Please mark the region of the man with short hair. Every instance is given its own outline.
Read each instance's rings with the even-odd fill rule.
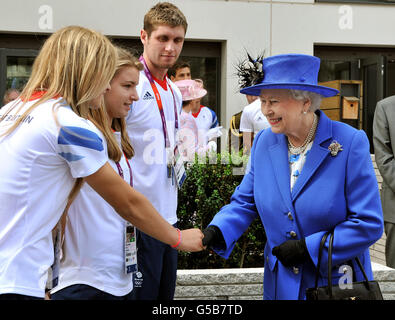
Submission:
[[[177,81],[191,79],[191,67],[189,63],[181,60],[182,61],[178,61],[171,69],[170,68],[168,73],[172,81],[175,82]]]
[[[148,11],[144,18],[144,26],[141,32],[141,39],[144,49],[140,60],[144,66],[144,70],[140,72],[140,81],[137,89],[140,99],[132,104],[126,121],[129,135],[135,154],[131,161],[134,188],[144,194],[150,201],[161,215],[172,225],[177,225],[177,184],[173,165],[176,142],[176,134],[179,127],[178,119],[181,109],[182,99],[180,91],[167,76],[167,71],[177,60],[182,49],[187,28],[187,21],[182,12],[173,4],[166,2],[159,2]],[[131,298],[138,300],[171,300],[174,296],[177,267],[177,250],[137,230],[137,236],[138,258],[137,256],[138,271],[135,275],[134,286]]]

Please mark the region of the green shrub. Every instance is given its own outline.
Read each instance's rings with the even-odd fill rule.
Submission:
[[[225,153],[207,156],[204,162],[196,158],[194,163],[187,164],[187,177],[183,185],[178,194],[178,206],[179,228],[183,229],[196,227],[203,230],[211,221],[214,216],[224,205],[228,204],[235,189],[240,183],[243,177],[239,172],[243,172],[243,162],[246,163],[247,159],[239,155]],[[263,258],[263,250],[266,239],[263,227],[260,220],[256,219],[238,241],[230,257],[226,260],[210,250],[206,250],[198,253],[190,253],[180,252],[179,256],[178,269],[184,269],[226,268],[251,267],[263,267],[264,263]]]

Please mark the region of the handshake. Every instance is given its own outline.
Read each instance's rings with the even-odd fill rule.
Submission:
[[[205,249],[209,246],[217,248],[225,248],[225,241],[223,237],[222,232],[217,227],[213,226],[208,226],[203,232],[199,229],[194,228],[181,231],[181,241],[177,249],[182,251],[195,252],[201,251]]]
[[[183,240],[178,248],[179,250],[193,252],[201,251],[209,246],[210,247],[218,249],[226,249],[226,244],[222,232],[217,226],[209,225],[203,232],[199,229],[191,229],[180,231],[183,233],[181,237],[186,237],[185,241]],[[286,267],[292,267],[303,263],[311,259],[306,246],[305,239],[301,239],[299,240],[288,240],[277,246],[272,249],[272,255],[277,257],[278,260]]]

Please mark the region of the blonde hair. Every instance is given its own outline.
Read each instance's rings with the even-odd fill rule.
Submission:
[[[109,159],[111,159],[116,162],[120,161],[122,155],[122,151],[124,152],[126,158],[131,159],[134,155],[134,150],[131,144],[126,128],[126,122],[124,118],[114,118],[111,125],[112,129],[121,133],[121,144],[122,150],[120,150],[112,132],[106,132],[105,136],[107,143],[107,150]],[[123,67],[134,67],[139,71],[143,70],[143,65],[131,52],[126,49],[119,47],[115,47],[117,56],[114,77],[118,74]],[[83,180],[78,178],[68,198],[67,204],[61,219],[62,237],[63,238],[66,223],[67,213],[71,205],[82,186]],[[102,123],[96,123],[97,127],[103,132]],[[94,113],[101,113],[103,110],[93,110]]]
[[[113,76],[115,71],[116,55],[115,48],[107,38],[98,32],[78,26],[68,26],[57,31],[47,39],[35,60],[30,78],[21,94],[22,102],[21,109],[36,91],[44,91],[43,95],[32,105],[24,113],[4,134],[9,134],[18,127],[26,116],[42,103],[56,96],[61,96],[78,116],[94,121],[90,103],[103,92]],[[17,104],[16,104],[8,110],[7,115]],[[106,114],[102,112],[101,117]],[[100,123],[104,119],[99,119]],[[0,120],[4,119],[6,114]]]
[[[134,67],[139,71],[143,70],[143,66],[136,56],[131,53],[127,48],[116,47],[117,51],[117,56],[116,71],[114,77],[119,73],[122,68],[127,67]],[[134,155],[134,150],[131,144],[126,128],[126,122],[124,118],[114,118],[111,125],[112,129],[121,133],[121,146],[126,158],[131,159]],[[120,151],[117,144],[108,143],[108,154],[109,158],[115,161],[119,161],[121,157],[121,149]]]
[[[66,102],[77,115],[94,123],[103,133],[108,141],[115,140],[108,122],[103,99],[99,108],[91,109],[91,102],[102,94],[110,82],[115,72],[115,66],[117,57],[115,48],[107,37],[93,30],[78,26],[69,26],[61,29],[51,35],[45,42],[34,62],[30,78],[21,94],[22,103],[19,110],[26,104],[35,92],[43,90],[43,95],[25,111],[22,116],[3,134],[7,135],[14,131],[31,112],[41,104],[57,96],[63,98],[53,106],[54,117],[57,124],[59,124],[55,110],[56,106]],[[65,212],[72,201],[76,196],[82,185],[83,179],[78,177],[68,197],[68,202]],[[19,104],[17,100],[0,120],[1,121]]]
[[[179,8],[172,4],[168,2],[159,2],[148,11],[144,17],[144,22],[143,29],[147,32],[148,36],[156,29],[158,25],[167,25],[173,27],[182,26],[186,33],[188,26],[186,18]]]

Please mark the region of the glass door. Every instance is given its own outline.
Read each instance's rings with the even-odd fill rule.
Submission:
[[[0,48],[0,87],[1,107],[3,104],[4,95],[9,89],[13,89],[21,92],[26,84],[30,76],[34,60],[38,53],[38,50],[14,49],[4,49]]]

